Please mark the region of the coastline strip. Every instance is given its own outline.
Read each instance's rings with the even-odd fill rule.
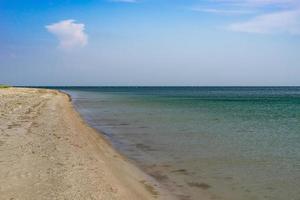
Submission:
[[[159,187],[155,180],[150,177],[129,162],[115,150],[103,136],[87,125],[74,108],[67,94],[55,90],[20,88],[7,88],[0,91],[0,199],[98,199],[133,200],[172,199],[169,194]]]

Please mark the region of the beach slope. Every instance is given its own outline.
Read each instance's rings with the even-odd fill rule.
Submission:
[[[117,200],[170,199],[159,188],[155,186],[155,182],[115,151],[103,137],[85,123],[74,109],[67,95],[54,90],[19,88],[0,89],[0,199],[8,199],[13,200],[20,199],[24,200],[45,199],[90,199]]]

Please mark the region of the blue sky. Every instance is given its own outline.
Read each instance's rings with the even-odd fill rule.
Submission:
[[[59,0],[0,0],[0,82],[13,85],[201,85],[300,85],[300,5],[299,0],[72,0],[63,1]]]

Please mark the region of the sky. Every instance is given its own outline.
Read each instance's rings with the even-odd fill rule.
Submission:
[[[300,86],[300,0],[294,0],[42,0],[0,0],[0,83],[12,85],[33,86]]]

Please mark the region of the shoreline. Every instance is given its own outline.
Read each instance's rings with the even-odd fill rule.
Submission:
[[[67,96],[70,103],[75,113],[83,122],[87,128],[91,129],[106,143],[113,152],[117,154],[129,165],[134,168],[137,172],[142,174],[142,176],[145,180],[140,181],[141,184],[153,195],[154,195],[155,199],[168,200],[173,200],[177,199],[175,196],[171,195],[169,191],[162,186],[158,181],[149,174],[144,171],[145,169],[140,168],[136,162],[136,161],[131,160],[125,155],[121,152],[116,149],[113,145],[109,138],[108,134],[107,134],[100,130],[89,125],[87,121],[81,115],[76,109],[73,103],[73,100],[71,95],[66,92],[59,90],[55,90]]]
[[[109,133],[106,133],[98,127],[92,125],[94,124],[89,124],[89,120],[84,118],[84,114],[80,114],[80,109],[76,108],[76,104],[73,100],[72,95],[63,90],[62,91],[58,89],[61,92],[69,96],[69,97],[74,109],[86,124],[91,128],[95,130],[111,147],[127,161],[134,166],[140,171],[148,176],[152,180],[154,180],[154,185],[159,186],[160,190],[169,197],[168,199],[188,200],[197,199],[201,198],[202,200],[217,199],[217,196],[206,190],[212,186],[204,182],[197,183],[197,181],[185,182],[184,176],[188,175],[190,172],[183,168],[178,168],[174,166],[173,167],[167,164],[160,165],[158,164],[154,164],[150,166],[147,166],[137,160],[133,159],[119,148],[117,143],[113,143],[115,142]],[[182,177],[175,177],[170,178],[170,174],[164,174],[164,170],[168,169],[171,173],[178,175]]]
[[[126,157],[113,148],[110,142],[97,130],[89,126],[75,109],[70,96],[64,92],[56,90],[27,88],[8,88],[0,90],[1,119],[0,152],[1,161],[0,174],[1,180],[6,180],[4,184],[0,184],[0,198],[7,199],[120,199],[174,199],[169,193],[159,186],[158,182],[129,161]]]

